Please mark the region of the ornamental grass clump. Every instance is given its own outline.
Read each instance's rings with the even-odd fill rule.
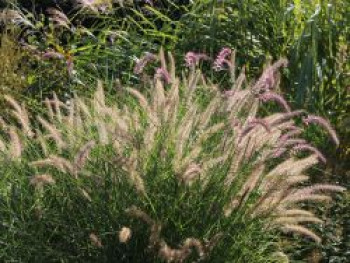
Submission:
[[[162,50],[157,58],[162,63],[145,93],[128,86],[114,98],[105,95],[101,81],[91,98],[76,96],[65,104],[55,96],[45,100],[46,115],[30,117],[24,106],[7,96],[13,114],[5,121],[1,121],[1,139],[0,220],[0,258],[4,261],[44,262],[60,260],[71,262],[105,262],[110,261],[133,262],[278,262],[284,255],[278,246],[278,240],[286,233],[296,233],[320,243],[321,238],[308,226],[323,223],[313,212],[303,209],[304,202],[322,202],[330,200],[329,192],[342,192],[344,188],[333,185],[314,185],[308,182],[307,169],[322,160],[319,153],[309,147],[306,154],[301,155],[302,145],[309,145],[301,139],[302,127],[297,127],[293,118],[306,115],[303,111],[288,111],[264,117],[258,115],[262,95],[273,89],[265,74],[255,85],[247,85],[243,73],[234,82],[231,92],[222,92],[214,85],[207,83],[201,73],[194,68],[180,80],[175,74],[174,60],[170,54],[167,60]],[[280,61],[266,70],[276,70],[276,65],[285,64]]]

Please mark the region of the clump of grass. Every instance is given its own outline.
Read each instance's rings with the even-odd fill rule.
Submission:
[[[4,176],[0,180],[1,219],[0,230],[0,258],[5,261],[53,261],[59,259],[66,261],[105,261],[118,260],[125,262],[190,262],[194,261],[217,262],[278,262],[286,256],[278,251],[277,242],[282,232],[299,234],[320,243],[321,238],[308,227],[307,223],[322,223],[314,213],[303,209],[302,202],[328,202],[330,192],[342,192],[344,188],[332,185],[307,185],[306,169],[319,163],[320,155],[316,152],[302,156],[294,147],[302,128],[296,127],[293,117],[302,115],[303,111],[278,113],[262,118],[257,115],[261,94],[271,92],[274,74],[264,74],[255,85],[246,85],[243,72],[235,81],[231,93],[223,93],[214,85],[206,83],[205,78],[194,68],[180,80],[175,74],[175,62],[170,54],[168,63],[165,54],[161,51],[158,58],[161,64],[146,95],[135,88],[125,88],[116,100],[105,96],[101,81],[92,98],[76,97],[65,103],[55,97],[46,100],[47,115],[37,116],[37,124],[29,123],[24,106],[8,98],[18,124],[2,122],[1,172]],[[281,61],[266,70],[276,70]]]

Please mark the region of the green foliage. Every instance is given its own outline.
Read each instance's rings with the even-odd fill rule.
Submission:
[[[41,102],[43,96],[47,96],[52,93],[50,86],[54,86],[58,81],[63,81],[64,77],[59,70],[59,65],[56,65],[54,69],[49,66],[55,66],[43,63],[36,58],[27,50],[18,45],[16,39],[19,34],[12,30],[6,29],[4,34],[2,35],[0,47],[0,58],[2,62],[0,66],[0,85],[1,89],[0,100],[1,105],[4,106],[4,96],[9,94],[15,98],[26,103],[30,108],[30,109],[39,111]],[[33,88],[36,84],[40,84],[40,89]],[[4,107],[1,111],[4,112]]]
[[[300,20],[305,21],[302,25],[294,26],[292,33],[295,37],[294,41],[289,52],[290,60],[290,74],[286,91],[294,101],[297,107],[304,107],[312,111],[321,114],[330,118],[334,124],[340,127],[350,106],[350,95],[347,87],[350,82],[348,73],[349,69],[349,52],[344,44],[350,40],[350,21],[348,15],[350,9],[350,5],[343,1],[322,1],[318,4],[309,4],[309,6],[300,5],[298,15]]]
[[[181,50],[192,50],[205,52],[213,56],[224,46],[228,46],[237,50],[238,63],[240,66],[245,65],[249,73],[255,72],[255,77],[259,70],[269,57],[269,56],[280,57],[285,49],[284,34],[284,19],[285,1],[258,1],[254,0],[244,1],[217,1],[196,1],[192,9],[188,14],[184,15],[182,21],[183,25],[181,34],[181,39],[178,44]]]

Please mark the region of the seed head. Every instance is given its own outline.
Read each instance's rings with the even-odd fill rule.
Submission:
[[[122,243],[126,243],[130,240],[132,233],[131,229],[127,227],[122,227],[122,228],[119,233],[119,241]]]

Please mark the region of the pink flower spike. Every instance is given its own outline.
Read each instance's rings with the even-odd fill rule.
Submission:
[[[267,132],[270,132],[271,130],[269,125],[266,120],[262,119],[254,118],[248,122],[245,126],[241,132],[239,139],[240,142],[244,136],[245,136],[253,129],[257,126],[259,125],[263,127]]]
[[[279,144],[280,146],[278,147],[286,147],[299,144],[305,144],[307,143],[306,140],[302,139],[289,139],[283,142],[282,140]]]
[[[52,58],[61,60],[64,59],[64,55],[58,52],[52,51],[48,51],[46,52],[41,56],[45,59],[49,59]]]
[[[134,71],[135,74],[141,74],[148,63],[157,59],[157,56],[151,53],[147,52],[146,52],[144,56],[137,60],[136,64],[133,71]]]
[[[263,119],[253,118],[254,119],[250,120],[248,126],[256,127],[254,126],[259,125],[260,125],[265,128],[266,131],[269,132],[271,131],[270,127],[267,121]]]
[[[187,68],[188,67],[193,67],[195,66],[197,61],[196,58],[196,54],[193,52],[187,52],[185,56],[185,60]]]
[[[62,12],[54,8],[49,8],[48,7],[47,12],[51,17],[50,18],[56,25],[64,27],[68,29],[70,29],[69,25],[71,24],[71,23],[67,16]]]
[[[277,72],[280,67],[286,67],[288,63],[289,62],[285,59],[280,59],[272,65],[266,68],[259,79],[254,86],[253,89],[258,91],[263,90],[269,90],[273,88],[274,88],[277,83],[277,75],[276,77]]]
[[[296,130],[291,130],[281,136],[279,140],[280,142],[284,142],[292,137],[299,135],[302,133],[302,130],[294,129]]]
[[[263,102],[274,101],[275,101],[285,109],[285,111],[290,112],[291,112],[291,110],[288,104],[284,99],[283,97],[275,93],[271,92],[266,92],[261,95],[260,94],[260,98]]]
[[[199,61],[202,60],[206,60],[210,58],[206,55],[201,53],[187,52],[186,56],[185,54],[185,58],[186,66],[189,67],[193,67],[197,65],[198,65]]]
[[[271,126],[277,125],[283,122],[284,122],[289,119],[303,115],[306,112],[303,110],[295,110],[297,111],[282,113],[280,117],[270,123]]]
[[[335,131],[331,126],[331,124],[325,119],[319,116],[313,115],[308,115],[308,117],[307,118],[303,118],[303,122],[307,125],[308,125],[311,123],[313,123],[321,126],[325,128],[328,132],[336,145],[337,146],[339,146],[339,140]]]
[[[301,134],[304,130],[301,128],[294,125],[296,124],[292,124],[287,126],[286,125],[285,130],[288,130],[288,132],[297,131],[301,132]]]
[[[232,51],[230,48],[223,48],[218,55],[214,62],[214,67],[212,68],[216,71],[219,71],[224,69],[224,64],[227,64],[230,68],[231,64],[231,63],[227,57],[231,55]]]
[[[169,72],[166,69],[162,68],[158,68],[156,72],[156,76],[158,76],[162,78],[165,82],[166,84],[170,84],[172,82],[171,79]]]
[[[287,150],[287,148],[277,148],[277,149],[272,155],[273,158],[278,158],[282,156]]]
[[[295,146],[294,145],[293,150],[298,152],[303,151],[310,151],[316,154],[320,160],[324,163],[326,163],[326,159],[322,153],[319,150],[312,146],[307,144],[299,144]]]
[[[218,58],[223,59],[226,59],[227,56],[231,55],[232,51],[230,48],[224,47],[226,48],[222,48],[222,49],[218,55],[217,59]]]

